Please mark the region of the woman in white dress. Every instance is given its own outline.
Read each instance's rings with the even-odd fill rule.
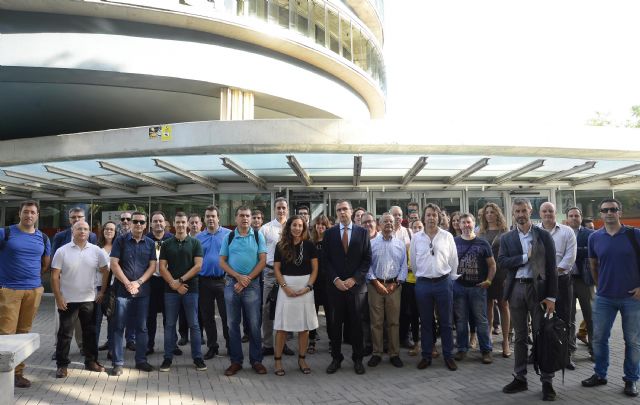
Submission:
[[[276,331],[275,350],[275,374],[281,376],[285,374],[281,361],[282,352],[286,340],[287,332],[298,332],[298,349],[299,353],[298,364],[302,373],[309,374],[311,370],[306,363],[305,358],[309,336],[309,331],[318,328],[318,320],[316,315],[313,288],[318,272],[318,262],[317,253],[313,242],[308,240],[307,223],[301,216],[294,216],[288,219],[281,234],[281,238],[277,245],[274,257],[274,269],[276,280],[280,286],[277,299],[274,323],[274,327]]]

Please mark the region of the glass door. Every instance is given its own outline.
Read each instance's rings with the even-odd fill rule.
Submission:
[[[298,208],[305,206],[309,208],[310,212],[310,220],[313,221],[318,216],[327,212],[327,205],[324,198],[324,192],[320,191],[295,191],[291,190],[289,196],[289,207],[290,215],[298,214]]]
[[[368,211],[371,209],[370,198],[370,194],[367,192],[352,192],[333,191],[329,192],[325,192],[325,200],[327,211],[326,211],[331,220],[335,220],[335,205],[338,200],[345,199],[350,201],[354,210],[357,208],[361,207]]]

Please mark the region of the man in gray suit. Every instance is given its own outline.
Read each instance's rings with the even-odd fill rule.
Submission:
[[[533,226],[530,218],[533,207],[528,199],[518,198],[513,201],[512,213],[518,226],[501,237],[498,263],[500,267],[508,269],[504,299],[509,301],[512,325],[515,331],[514,352],[515,350],[514,380],[503,388],[503,392],[509,394],[528,390],[526,377],[527,371],[527,338],[528,334],[527,315],[530,313],[534,334],[538,329],[545,312],[550,314],[554,312],[558,286],[558,277],[556,269],[555,246],[551,235],[543,229]],[[552,385],[553,373],[542,373],[541,377],[544,401],[555,401],[556,394]]]

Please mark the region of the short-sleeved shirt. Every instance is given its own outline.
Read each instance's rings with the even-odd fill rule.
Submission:
[[[228,237],[230,230],[222,227],[219,227],[214,234],[207,229],[197,235],[196,237],[201,243],[204,254],[202,268],[199,274],[200,276],[213,277],[219,277],[224,276],[224,271],[219,263],[219,257],[220,249],[224,239]]]
[[[203,257],[202,247],[199,240],[188,235],[182,240],[178,240],[175,236],[163,242],[159,260],[167,260],[167,267],[169,272],[174,279],[178,279],[187,273],[194,265],[194,259],[197,257]],[[198,274],[196,276],[186,281],[188,288],[188,293],[198,293]],[[165,284],[165,292],[170,293],[178,293],[167,284]]]
[[[233,231],[235,234],[230,247],[228,242],[229,236],[223,239],[219,255],[227,257],[227,264],[236,272],[243,275],[249,275],[258,262],[258,255],[261,253],[267,253],[267,249],[264,237],[262,232],[258,232],[258,245],[254,235],[254,230],[250,228],[248,234],[244,236],[240,235],[237,228]]]
[[[108,259],[103,250],[94,244],[86,243],[82,249],[72,241],[60,247],[56,252],[52,261],[51,268],[60,270],[60,286],[61,292],[66,302],[74,303],[95,301],[96,293],[96,275],[101,274],[99,269],[108,265]]]
[[[478,237],[471,240],[466,240],[459,236],[454,238],[458,254],[458,260],[459,262],[457,272],[460,276],[457,281],[467,287],[472,287],[481,282],[487,279],[488,271],[487,258],[493,257],[493,252],[491,247],[487,241]]]
[[[640,286],[640,274],[635,252],[625,232],[626,228],[622,227],[620,231],[613,235],[608,234],[604,226],[590,235],[588,242],[589,258],[598,259],[598,266],[597,295],[609,298],[621,298],[630,297],[629,291]],[[633,229],[634,235],[640,244],[640,229]]]
[[[19,290],[28,290],[37,288],[42,286],[41,276],[42,262],[42,256],[50,256],[51,247],[47,237],[46,245],[42,231],[36,229],[34,233],[23,233],[17,225],[11,225],[10,230],[9,240],[5,242],[5,229],[0,226],[0,286],[7,288]]]
[[[311,259],[318,259],[317,251],[312,241],[305,240],[301,243],[294,246],[294,256],[293,261],[285,261],[283,257],[283,253],[277,245],[274,257],[274,262],[281,262],[281,274],[289,276],[299,276],[310,275],[312,272]],[[299,257],[301,247],[302,245],[302,259],[297,265],[296,261]]]
[[[156,261],[155,245],[154,241],[147,237],[143,236],[139,242],[134,239],[131,233],[127,233],[116,238],[113,244],[110,257],[119,259],[119,265],[127,279],[132,281],[141,278],[149,267],[150,262]],[[150,291],[150,283],[147,282],[141,285],[138,293],[135,297],[143,297],[149,295]],[[117,295],[121,297],[131,297],[131,294],[118,282]]]

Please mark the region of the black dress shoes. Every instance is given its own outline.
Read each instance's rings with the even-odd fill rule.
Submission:
[[[421,370],[424,369],[425,369],[431,365],[432,361],[431,359],[427,359],[423,358],[424,359],[421,359],[417,366],[417,368]]]
[[[445,364],[448,369],[452,371],[456,371],[457,370],[457,366],[453,358],[445,358]]]
[[[526,380],[522,380],[517,378],[513,378],[515,379],[510,383],[503,387],[503,392],[507,394],[510,394],[524,391],[528,390],[528,384]]]
[[[549,382],[542,382],[543,401],[555,401],[556,397],[556,393],[551,383]]]
[[[636,382],[634,381],[625,381],[625,386],[624,391],[625,395],[634,397],[638,396],[638,392]]]
[[[380,356],[376,355],[374,355],[369,359],[368,363],[367,363],[369,367],[375,367],[380,364],[381,360],[382,360]]]
[[[587,387],[593,387],[601,385],[606,385],[608,381],[607,380],[606,378],[600,378],[597,374],[593,374],[592,376],[587,379],[586,379],[581,382],[582,386]]]
[[[182,337],[178,340],[177,345],[180,346],[185,346],[189,341],[187,337]]]
[[[204,356],[204,360],[208,360],[212,359],[218,354],[218,350],[216,349],[210,348]]]
[[[572,371],[576,369],[576,364],[572,361],[574,360],[570,360],[566,367],[566,369],[567,369]]]
[[[283,348],[283,354],[290,356],[294,355],[295,353],[285,344]]]
[[[328,374],[332,374],[336,372],[340,367],[341,369],[341,360],[335,359],[334,358],[328,367],[327,366],[326,373]]]
[[[360,375],[365,374],[365,368],[361,360],[358,360],[354,361],[354,370],[356,374]]]

